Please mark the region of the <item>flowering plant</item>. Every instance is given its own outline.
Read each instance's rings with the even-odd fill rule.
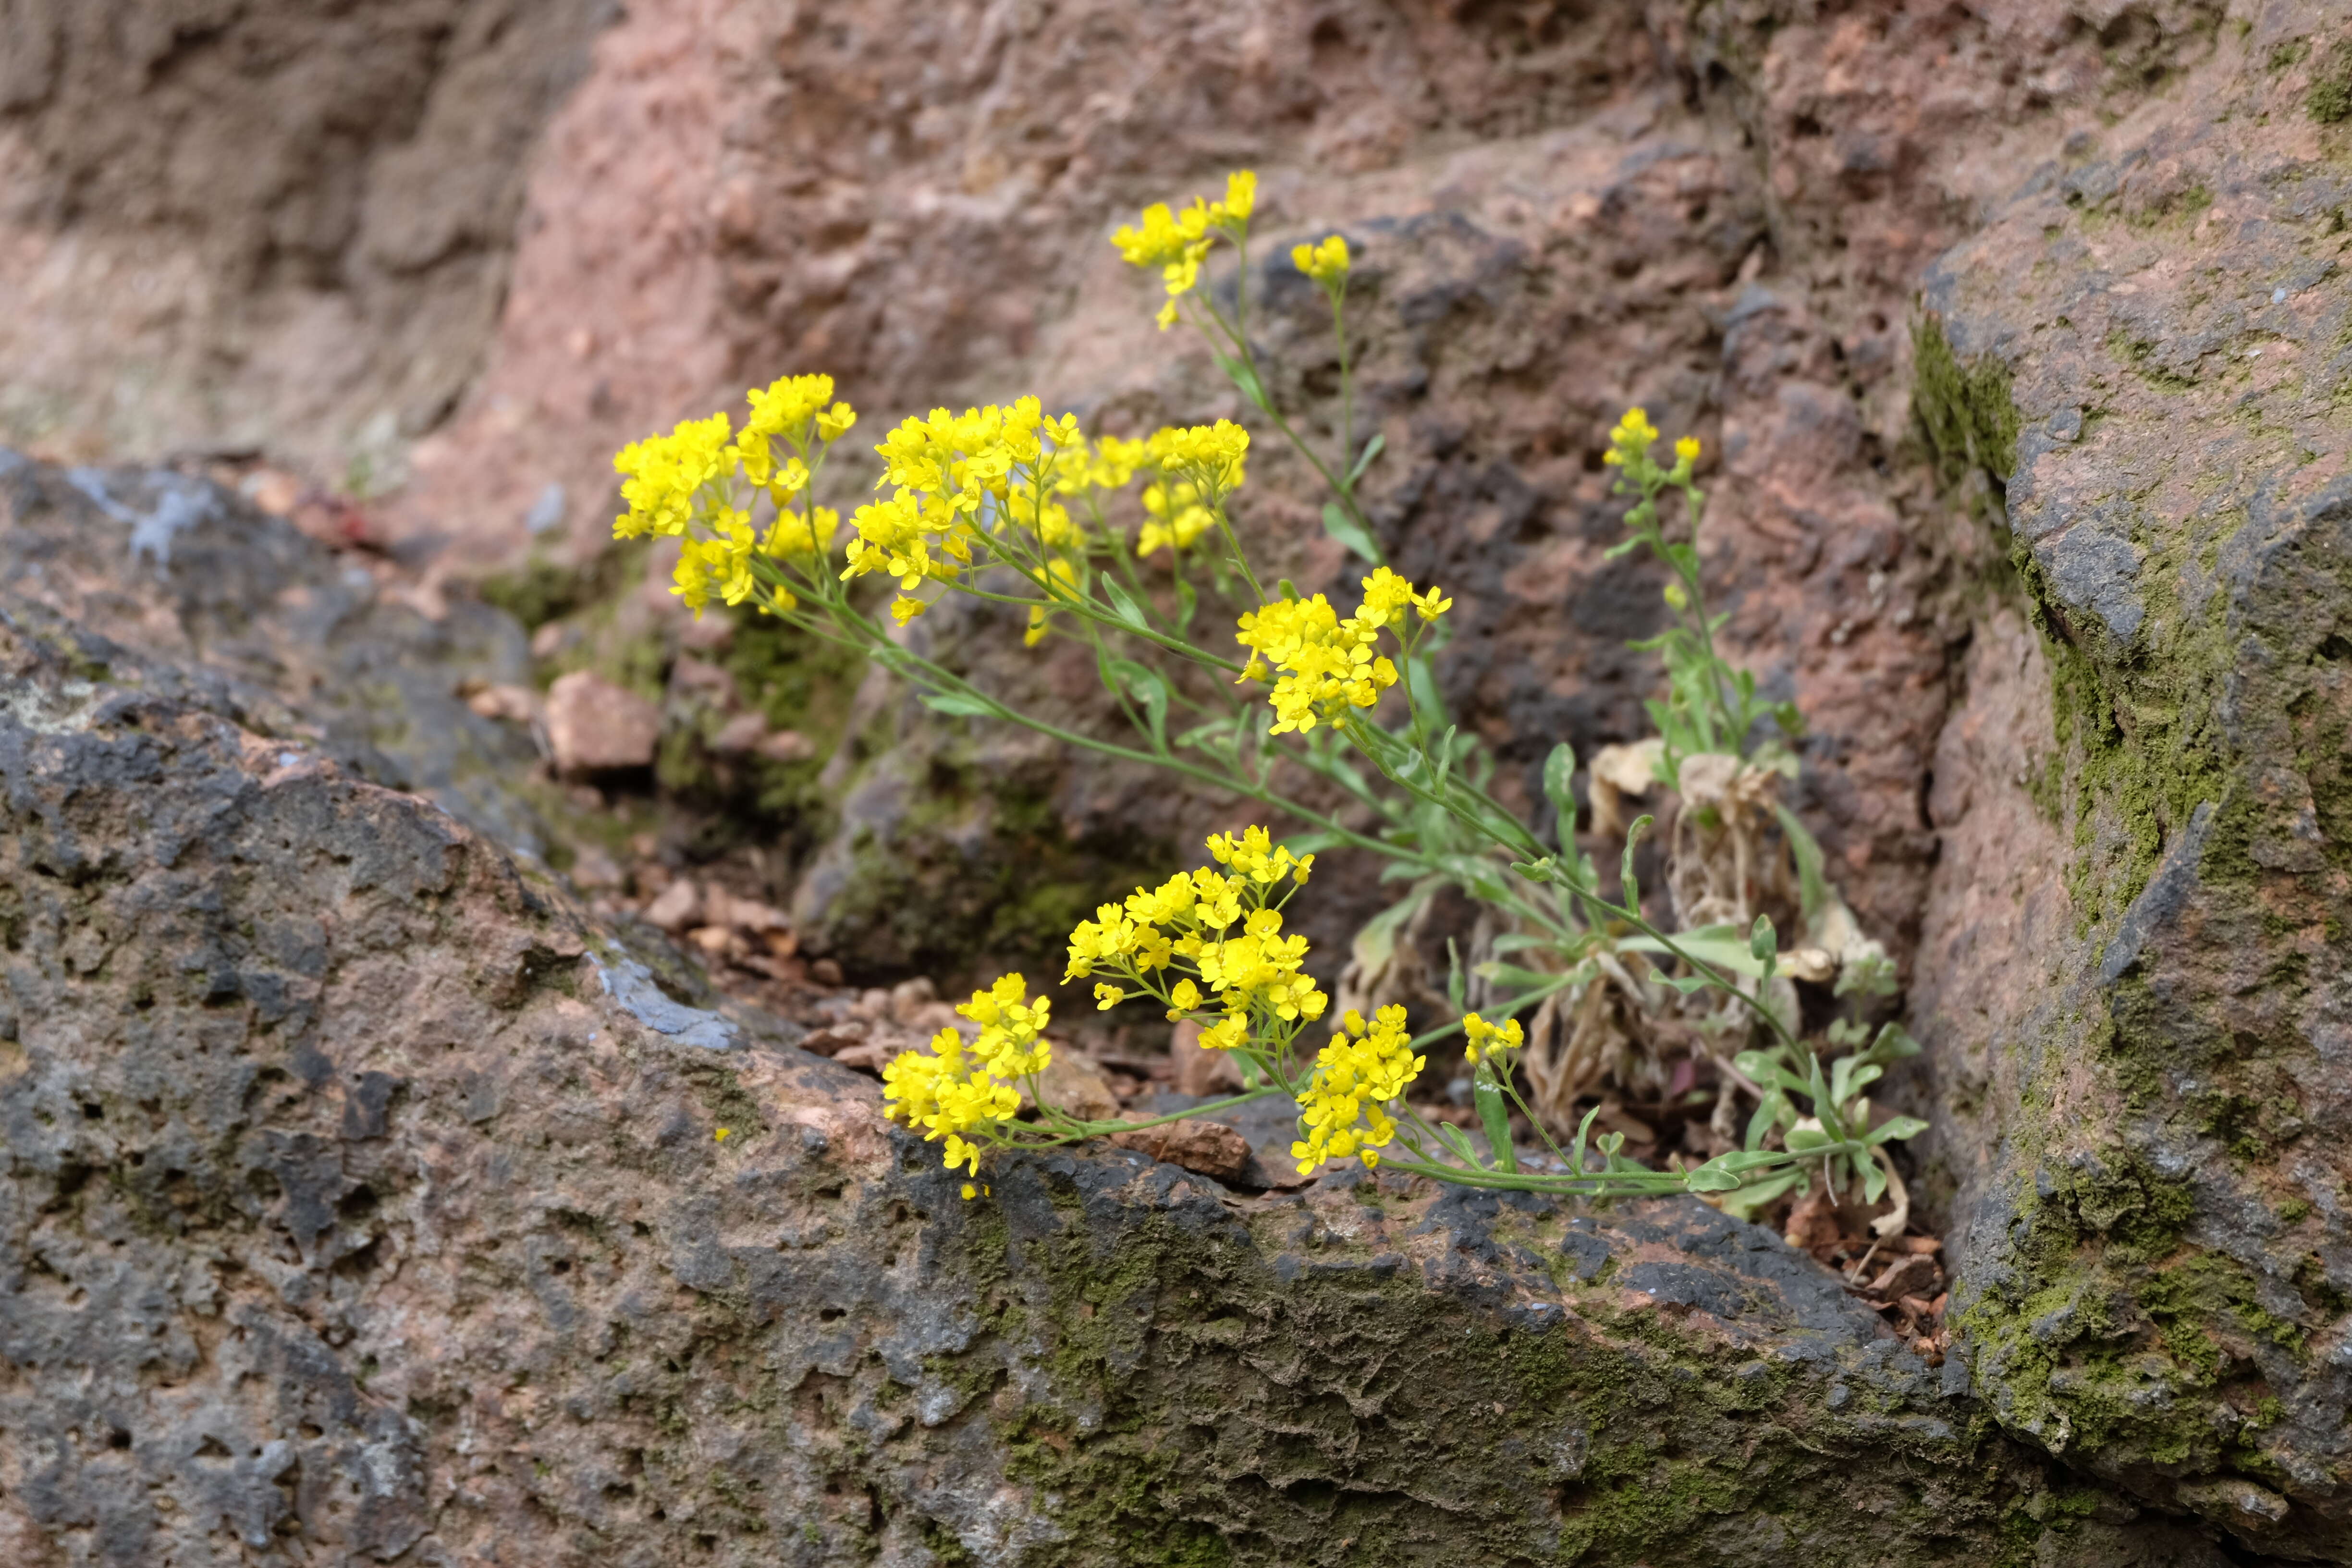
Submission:
[[[1822,876],[1820,850],[1777,799],[1798,717],[1718,655],[1699,576],[1697,440],[1677,439],[1670,465],[1653,457],[1660,434],[1636,407],[1612,430],[1606,459],[1633,501],[1620,551],[1647,547],[1668,565],[1671,629],[1652,642],[1668,673],[1654,741],[1593,760],[1594,827],[1625,832],[1615,892],[1577,845],[1576,755],[1560,744],[1542,772],[1557,829],[1550,843],[1488,793],[1491,761],[1447,719],[1432,670],[1453,600],[1391,570],[1355,492],[1383,439],[1355,447],[1346,301],[1353,255],[1342,236],[1296,245],[1289,260],[1328,300],[1340,366],[1334,448],[1302,437],[1269,390],[1247,327],[1255,176],[1238,173],[1219,202],[1150,207],[1112,239],[1128,262],[1160,270],[1160,328],[1189,321],[1253,409],[1327,481],[1326,530],[1370,567],[1352,608],[1260,577],[1232,514],[1250,458],[1250,431],[1226,419],[1129,438],[1088,433],[1034,399],[908,418],[882,438],[873,498],[844,519],[814,500],[819,477],[856,417],[824,375],[792,376],[750,395],[750,417],[691,420],[622,451],[623,537],[656,533],[680,542],[674,590],[692,607],[746,605],[869,656],[945,714],[1017,724],[1067,744],[1223,790],[1301,827],[1281,844],[1264,826],[1207,838],[1213,863],[1104,905],[1070,932],[1066,982],[1091,979],[1101,1009],[1146,997],[1240,1066],[1241,1093],[1156,1120],[1213,1115],[1264,1095],[1296,1100],[1299,1172],[1349,1157],[1460,1184],[1602,1195],[1691,1191],[1744,1213],[1820,1182],[1878,1199],[1894,1175],[1883,1146],[1924,1124],[1873,1118],[1862,1090],[1910,1046],[1896,1027],[1827,1070],[1800,1033],[1794,981],[1837,982],[1841,996],[1886,989],[1886,964]],[[1008,974],[957,1009],[966,1021],[886,1069],[887,1111],[935,1142],[974,1196],[989,1150],[1052,1146],[1156,1124],[1075,1118],[1045,1092],[1049,1005]],[[1133,734],[1108,739],[1013,703],[911,647],[904,629],[950,592],[1018,610],[1026,644],[1068,637],[1087,650]],[[1670,1041],[1695,1042],[1719,1081],[1710,1157],[1653,1170],[1624,1156],[1622,1131],[1591,1137],[1600,1106],[1574,1115],[1583,1094],[1654,1064]],[[1308,972],[1307,940],[1284,929],[1284,906],[1332,848],[1374,853],[1410,890],[1358,937],[1335,1004]],[[1446,981],[1454,1020],[1413,1035],[1397,937],[1451,887],[1487,912],[1468,966],[1456,954]],[[1674,931],[1645,915],[1634,853],[1654,816],[1620,824],[1612,813],[1657,783],[1680,797],[1666,858]],[[1408,1098],[1434,1043],[1459,1035],[1481,1141]],[[1221,242],[1239,257],[1229,305],[1198,284]],[[1239,602],[1224,647],[1193,634],[1212,601]],[[870,576],[894,584],[886,626],[858,585]],[[1782,954],[1772,904],[1802,925],[1806,942]],[[1549,1153],[1521,1157],[1512,1113],[1522,1115]],[[1848,1016],[1830,1027],[1832,1049],[1858,1045],[1864,1026]],[[1669,538],[1660,508],[1681,500],[1690,537]]]

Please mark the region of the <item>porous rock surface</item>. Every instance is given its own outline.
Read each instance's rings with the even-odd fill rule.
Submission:
[[[2352,1553],[2352,1057],[2346,752],[2352,715],[2352,468],[2351,253],[2352,136],[2309,111],[2347,19],[2340,5],[2251,11],[2163,100],[2066,144],[1927,276],[1923,304],[1953,352],[1921,386],[1947,460],[1990,476],[2019,580],[1969,657],[1969,688],[1939,753],[1932,807],[1947,842],[1915,996],[1938,1080],[1941,1156],[1958,1176],[1958,1309],[1980,1389],[2006,1426],[2138,1493],[2194,1508],[2258,1547],[2341,1561]]]
[[[583,920],[548,877],[424,797],[392,790],[237,699],[236,679],[117,641],[14,589],[0,591],[0,1546],[10,1563],[1693,1563],[2010,1561],[2218,1563],[2210,1542],[2069,1483],[1989,1422],[1959,1362],[1927,1367],[1802,1254],[1685,1199],[1572,1216],[1548,1204],[1337,1179],[1294,1196],[1248,1197],[1127,1150],[1005,1161],[970,1204],[928,1149],[881,1120],[872,1081],[793,1048],[792,1027],[710,1007]],[[130,552],[129,528],[93,506],[75,521],[138,575],[271,560],[299,571],[306,541],[216,494],[164,565]],[[55,472],[16,465],[0,539],[55,505]]]

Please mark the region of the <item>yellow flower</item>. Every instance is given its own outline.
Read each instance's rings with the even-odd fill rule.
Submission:
[[[1465,1059],[1475,1065],[1483,1055],[1491,1057],[1496,1053],[1518,1047],[1524,1041],[1522,1027],[1516,1018],[1499,1026],[1486,1022],[1476,1012],[1465,1015],[1462,1022],[1465,1044]]]
[[[1142,466],[1149,457],[1147,444],[1144,440],[1106,436],[1097,444],[1095,457],[1086,469],[1086,481],[1097,489],[1118,489],[1130,482],[1137,468]]]
[[[1381,1008],[1370,1025],[1351,1008],[1319,1056],[1300,1103],[1302,1137],[1291,1146],[1300,1174],[1309,1173],[1327,1160],[1360,1154],[1367,1166],[1378,1165],[1378,1150],[1392,1141],[1396,1125],[1383,1107],[1400,1099],[1427,1060],[1412,1054],[1404,1007],[1392,1005]]]
[[[1424,620],[1433,620],[1451,605],[1433,589],[1418,596],[1408,582],[1382,567],[1362,582],[1367,595],[1353,616],[1342,621],[1324,595],[1274,602],[1240,616],[1236,639],[1254,655],[1242,679],[1264,679],[1273,671],[1280,672],[1269,699],[1278,717],[1272,732],[1307,731],[1353,709],[1371,709],[1400,677],[1392,661],[1374,650],[1381,629],[1400,620],[1404,605],[1415,605]]]
[[[615,470],[625,477],[620,490],[630,510],[615,521],[614,536],[625,539],[647,535],[681,536],[693,518],[701,489],[724,476],[731,466],[729,416],[719,412],[701,420],[681,421],[667,437],[651,437],[625,447],[614,458]]]
[[[829,409],[817,413],[814,416],[816,430],[819,439],[828,444],[837,439],[856,425],[857,416],[853,407],[845,402],[836,402]]]
[[[1313,280],[1328,288],[1345,279],[1349,272],[1350,260],[1349,247],[1343,236],[1334,235],[1315,245],[1300,244],[1294,247],[1291,253],[1294,265]]]
[[[730,1134],[731,1130],[722,1127],[716,1130],[714,1142],[723,1142]]]
[[[1696,437],[1686,436],[1677,439],[1675,445],[1675,452],[1679,465],[1685,466],[1695,463],[1701,451],[1700,442]]]
[[[1141,498],[1148,519],[1139,532],[1136,552],[1139,558],[1148,558],[1164,547],[1185,550],[1215,525],[1213,513],[1199,501],[1200,488],[1187,480],[1161,481],[1146,487]]]
[[[1165,263],[1203,239],[1209,226],[1209,214],[1199,199],[1180,216],[1163,202],[1142,209],[1140,226],[1124,226],[1114,233],[1111,241],[1129,265],[1145,266]]]
[[[1129,265],[1160,267],[1168,297],[1156,318],[1163,331],[1178,319],[1178,299],[1192,289],[1217,231],[1244,235],[1255,204],[1256,180],[1253,172],[1240,171],[1229,175],[1224,200],[1212,205],[1198,197],[1180,212],[1160,202],[1143,208],[1139,225],[1123,226],[1112,235],[1112,242]]]
[[[839,525],[839,514],[833,509],[816,506],[807,516],[798,511],[780,511],[760,545],[761,552],[772,557],[794,557],[822,553]]]
[[[1149,456],[1165,472],[1191,480],[1199,489],[1202,500],[1211,506],[1240,487],[1244,478],[1244,460],[1249,444],[1248,431],[1226,419],[1219,419],[1212,426],[1163,428],[1147,439]]]
[[[1225,199],[1213,211],[1223,218],[1245,224],[1253,213],[1257,183],[1255,172],[1244,170],[1232,173],[1228,177]]]
[[[884,1068],[886,1116],[922,1129],[927,1142],[944,1141],[944,1165],[977,1173],[983,1139],[994,1136],[1000,1124],[1018,1112],[1022,1100],[1002,1063],[1021,1055],[1000,1040],[993,1054],[988,1049],[989,1031],[983,1028],[981,1043],[969,1052],[959,1030],[948,1026],[933,1037],[930,1052],[905,1051]],[[1041,1041],[1033,1054],[1042,1059],[1045,1048]]]
[[[855,423],[855,414],[845,403],[826,406],[833,397],[834,383],[829,375],[811,374],[781,378],[764,389],[753,389],[747,395],[752,412],[745,426],[746,432],[766,437],[781,437],[796,447],[806,447],[811,420],[819,421],[819,435],[828,442]],[[835,427],[829,435],[824,426],[830,422]]]
[[[1108,1011],[1127,999],[1127,993],[1119,986],[1107,983],[1097,984],[1094,991],[1099,1011]]]
[[[1268,831],[1261,826],[1249,826],[1238,837],[1221,834],[1210,836],[1205,844],[1213,858],[1258,884],[1270,884],[1290,875],[1300,886],[1306,882],[1315,857],[1295,858],[1286,847],[1273,845]]]
[[[1229,1015],[1216,1024],[1202,1030],[1196,1044],[1205,1049],[1232,1050],[1246,1043],[1248,1038],[1248,1021],[1243,1015]]]
[[[1024,977],[1018,973],[1003,975],[987,990],[974,992],[970,1001],[955,1008],[960,1015],[983,1026],[971,1048],[999,1078],[1009,1079],[1043,1070],[1051,1060],[1050,1044],[1042,1038],[1042,1032],[1050,1021],[1050,999],[1027,1000]]]
[[[1649,465],[1648,450],[1660,436],[1643,408],[1637,406],[1629,409],[1611,432],[1611,449],[1604,456],[1604,462],[1611,466],[1641,469]]]

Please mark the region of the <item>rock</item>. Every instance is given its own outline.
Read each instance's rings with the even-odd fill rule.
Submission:
[[[0,449],[0,585],[37,613],[103,628],[111,644],[187,669],[242,726],[387,787],[416,792],[505,845],[535,856],[548,845],[547,825],[509,784],[536,764],[537,748],[525,729],[476,713],[458,691],[528,685],[530,667],[522,629],[507,615],[471,600],[452,600],[435,621],[380,585],[374,574],[223,489],[171,470],[55,468]]]
[[[1045,1099],[1063,1112],[1085,1121],[1113,1121],[1120,1116],[1120,1103],[1105,1079],[1098,1064],[1086,1052],[1064,1044],[1055,1044],[1045,1070],[1040,1075],[1040,1088]],[[1199,1170],[1202,1167],[1187,1164],[1187,1168]]]
[[[0,293],[21,307],[0,319],[0,354],[11,392],[0,407],[0,442],[39,440],[73,454],[260,449],[373,494],[398,482],[411,442],[441,421],[478,372],[506,290],[528,169],[550,117],[583,72],[611,12],[594,0],[427,0],[389,8],[313,5],[221,14],[191,55],[169,12],[134,4],[101,26],[76,0],[35,0],[12,11],[0,88],[13,152],[0,177]],[[546,477],[508,499],[518,528]],[[278,516],[290,486],[270,483],[254,497]],[[608,474],[580,494],[606,494]]]
[[[1118,1147],[1136,1150],[1160,1160],[1228,1184],[1236,1182],[1249,1166],[1252,1153],[1248,1142],[1235,1129],[1210,1121],[1188,1121],[1111,1134],[1108,1142]],[[1146,1120],[1140,1112],[1129,1114],[1136,1120]]]
[[[1229,1053],[1203,1048],[1198,1043],[1201,1026],[1188,1020],[1178,1023],[1171,1032],[1170,1053],[1175,1067],[1176,1089],[1184,1095],[1205,1098],[1222,1092],[1237,1092],[1243,1088],[1239,1068]]]
[[[468,708],[481,717],[530,725],[542,719],[542,706],[537,693],[528,687],[508,684],[484,686],[467,698]]]
[[[681,878],[672,883],[646,906],[644,916],[647,921],[662,930],[675,933],[683,931],[698,918],[702,906],[701,891],[692,879]]]
[[[619,889],[624,884],[625,877],[621,868],[605,850],[592,845],[577,849],[572,865],[565,873],[574,887],[583,891],[601,891]]]
[[[2352,1550],[2352,1239],[2337,1174],[2352,1130],[2343,1016],[2352,999],[2344,859],[2351,702],[2338,627],[2352,623],[2352,480],[2344,470],[2345,247],[2334,213],[2352,197],[2340,146],[2300,112],[2310,79],[2296,40],[2343,29],[2341,6],[2264,10],[2142,109],[2035,169],[1927,279],[1918,395],[1924,430],[1948,472],[2002,506],[2019,577],[1969,657],[1965,700],[1938,752],[1934,808],[1948,847],[1928,907],[1916,1005],[1937,1083],[1938,1160],[1955,1187],[1955,1316],[1989,1406],[2006,1426],[2155,1504],[2196,1511],[2266,1553],[2338,1562]]]
[[[813,760],[816,754],[815,747],[807,738],[797,731],[786,730],[767,734],[752,746],[758,754],[772,761],[789,763]]]
[[[790,923],[782,911],[759,900],[730,893],[721,887],[713,884],[704,888],[701,906],[704,918],[709,924],[732,928],[755,934],[784,931]]]
[[[651,702],[588,671],[574,671],[558,678],[548,689],[545,710],[548,736],[556,767],[566,773],[588,773],[643,768],[652,764],[662,725],[659,711]]]
[[[732,755],[757,750],[768,754],[762,744],[769,737],[764,716],[755,711],[739,714],[726,721],[710,739],[711,750],[724,755]]]
[[[1803,1255],[1688,1200],[1627,1205],[1601,1216],[1465,1190],[1437,1195],[1339,1172],[1302,1195],[1250,1199],[1135,1150],[1095,1149],[993,1162],[972,1202],[922,1141],[882,1120],[875,1085],[793,1047],[789,1026],[712,1003],[688,972],[653,970],[536,872],[434,805],[235,722],[233,684],[110,642],[20,593],[0,581],[0,1120],[10,1158],[0,1176],[0,1542],[35,1563],[91,1541],[93,1563],[201,1560],[222,1528],[310,1560],[769,1563],[782,1541],[819,1562],[963,1552],[984,1563],[1107,1566],[1173,1543],[1243,1563],[1326,1561],[1330,1496],[1392,1557],[1756,1565],[1843,1552],[1862,1520],[1906,1562],[2042,1543],[2071,1563],[2139,1562],[2169,1527],[2075,1522],[2083,1487],[1984,1423],[1965,1379],[1929,1370]]]

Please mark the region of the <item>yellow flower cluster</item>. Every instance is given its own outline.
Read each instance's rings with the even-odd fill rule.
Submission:
[[[1343,1016],[1342,1026],[1321,1050],[1301,1101],[1302,1139],[1291,1145],[1299,1173],[1309,1173],[1327,1160],[1360,1154],[1368,1168],[1379,1164],[1378,1150],[1392,1141],[1396,1125],[1383,1107],[1402,1097],[1427,1059],[1412,1054],[1404,1006],[1381,1006],[1370,1025],[1352,1008]]]
[[[1201,502],[1199,488],[1187,480],[1160,481],[1147,486],[1140,496],[1147,518],[1139,532],[1134,552],[1139,558],[1149,558],[1161,549],[1187,550],[1215,524],[1213,514]]]
[[[891,611],[901,625],[928,607],[910,594],[927,579],[951,584],[973,561],[975,549],[990,536],[1015,527],[1045,549],[1061,548],[1079,539],[1065,507],[1047,497],[1088,485],[1097,473],[1133,472],[1125,446],[1090,458],[1075,414],[1048,417],[1033,396],[952,414],[944,407],[903,421],[877,448],[886,466],[877,488],[895,487],[890,497],[857,508],[843,579],[881,572],[898,579],[903,594]]]
[[[651,534],[682,541],[672,589],[698,615],[714,595],[733,606],[751,597],[759,585],[752,568],[754,559],[812,555],[824,549],[840,520],[830,509],[806,508],[804,516],[787,510],[809,481],[811,452],[849,430],[857,417],[848,404],[831,401],[835,384],[828,375],[787,377],[748,394],[751,413],[739,432],[725,413],[682,422],[667,437],[655,437],[629,445],[614,458],[628,511],[614,521],[615,536],[625,539]],[[737,473],[772,500],[778,515],[764,532],[755,530],[734,483]],[[779,585],[773,595],[779,606],[789,609],[796,601]],[[779,460],[774,445],[781,440],[792,454]]]
[[[705,519],[711,533],[707,539],[686,534],[673,575],[673,590],[698,616],[715,594],[732,607],[751,597],[758,585],[751,565],[755,556],[774,559],[818,554],[839,523],[837,511],[816,506],[806,514],[781,510],[763,534],[754,530],[747,511],[725,504],[713,509]],[[772,584],[771,595],[778,608],[790,609],[798,602],[782,584]]]
[[[982,1026],[978,1037],[968,1045],[957,1027],[943,1028],[932,1038],[930,1052],[905,1051],[884,1068],[886,1116],[922,1129],[927,1142],[945,1139],[944,1164],[976,1175],[983,1140],[1021,1108],[1018,1079],[1042,1070],[1050,1063],[1050,1045],[1041,1037],[1051,1010],[1047,998],[1029,1002],[1023,975],[1005,975],[955,1010]],[[967,1184],[963,1195],[972,1197],[975,1190]]]
[[[1498,1053],[1517,1048],[1524,1043],[1524,1034],[1520,1023],[1513,1018],[1499,1026],[1488,1022],[1475,1012],[1463,1017],[1465,1059],[1474,1066],[1484,1057],[1491,1058]]]
[[[1291,255],[1294,265],[1314,281],[1330,289],[1348,276],[1350,260],[1349,247],[1343,236],[1334,235],[1315,245],[1300,244],[1294,247]]]
[[[1202,1032],[1202,1046],[1227,1050],[1249,1042],[1255,1030],[1287,1032],[1321,1016],[1328,1000],[1302,968],[1309,948],[1304,936],[1284,934],[1276,898],[1307,880],[1315,858],[1301,858],[1273,843],[1265,828],[1252,826],[1237,836],[1212,835],[1206,846],[1225,872],[1205,868],[1175,876],[1154,889],[1139,888],[1121,903],[1105,904],[1070,932],[1066,982],[1104,972],[1117,975],[1165,1002],[1172,1020],[1213,1007],[1223,1016]],[[1107,1009],[1136,994],[1108,981],[1095,987],[1099,1006]]]
[[[1324,595],[1272,602],[1240,616],[1236,639],[1252,652],[1244,679],[1264,679],[1279,670],[1270,700],[1278,718],[1272,732],[1307,731],[1343,715],[1349,708],[1370,709],[1399,678],[1394,663],[1374,650],[1381,629],[1402,626],[1407,609],[1433,623],[1453,604],[1435,588],[1418,594],[1410,583],[1383,566],[1361,582],[1366,594],[1354,614],[1343,621]]]
[[[705,419],[681,421],[667,437],[651,437],[625,447],[614,458],[614,468],[624,477],[621,490],[629,510],[614,521],[615,537],[683,536],[695,514],[702,489],[733,468],[730,420],[723,411]]]
[[[1661,437],[1643,408],[1637,406],[1629,409],[1610,433],[1611,447],[1602,458],[1607,465],[1622,468],[1638,478],[1645,474],[1657,479],[1686,479],[1702,448],[1697,438],[1685,436],[1675,440],[1674,450],[1677,462],[1674,471],[1659,469],[1649,456],[1650,449]]]
[[[1229,174],[1224,200],[1212,205],[1199,196],[1182,211],[1172,211],[1167,204],[1155,204],[1142,210],[1140,226],[1122,226],[1111,237],[1124,259],[1133,266],[1160,266],[1168,298],[1157,318],[1163,331],[1177,320],[1177,300],[1196,285],[1200,268],[1219,230],[1244,237],[1255,205],[1256,178],[1253,172],[1241,171]]]
[[[1162,428],[1148,439],[1147,447],[1151,460],[1162,472],[1192,482],[1207,505],[1215,506],[1244,482],[1244,461],[1250,440],[1246,429],[1221,417],[1214,425]]]
[[[1188,549],[1215,526],[1215,508],[1244,482],[1248,436],[1243,428],[1223,419],[1211,426],[1163,427],[1135,446],[1138,466],[1154,470],[1159,477],[1146,487],[1140,498],[1147,516],[1134,546],[1139,558],[1148,558],[1163,548]]]
[[[736,453],[751,483],[764,488],[780,510],[808,482],[809,472],[804,460],[813,441],[829,445],[854,426],[857,416],[847,403],[833,402],[834,384],[830,375],[812,374],[778,379],[764,390],[754,389],[747,395],[752,412],[736,438]],[[777,463],[772,447],[780,439],[796,454]]]

